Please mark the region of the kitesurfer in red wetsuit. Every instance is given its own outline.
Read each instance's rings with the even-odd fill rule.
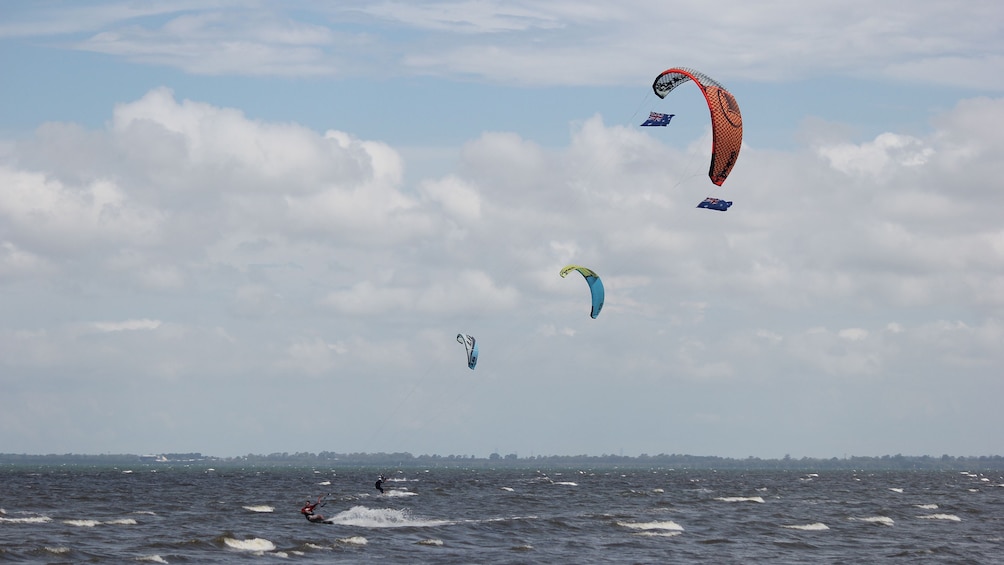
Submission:
[[[320,495],[315,503],[311,504],[308,499],[300,511],[308,521],[316,523],[332,523],[324,519],[323,515],[315,513],[314,510],[317,506],[321,504],[321,501],[324,497],[324,495]]]

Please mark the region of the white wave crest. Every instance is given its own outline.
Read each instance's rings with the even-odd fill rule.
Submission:
[[[905,489],[901,488],[892,487],[888,489],[888,490],[899,493],[903,493]]]
[[[420,545],[435,546],[443,546],[444,542],[439,539],[426,539],[416,542]]]
[[[557,481],[552,484],[559,485],[573,486],[577,486],[579,485],[575,482],[569,481]]]
[[[645,522],[641,523],[629,522],[617,522],[617,525],[628,528],[647,531],[674,531],[681,532],[685,529],[678,524],[672,521],[656,521],[654,522]]]
[[[882,525],[890,526],[894,525],[894,521],[892,518],[884,516],[871,516],[869,517],[855,518],[851,518],[852,520],[857,521]]]
[[[635,535],[645,537],[675,537],[681,535],[682,532],[676,531],[642,531],[634,534]]]
[[[352,536],[352,537],[337,539],[338,543],[350,545],[365,545],[369,542],[365,537],[359,536]]]
[[[718,497],[714,499],[716,500],[726,502],[750,502],[763,503],[765,502],[763,498],[759,496],[753,497]]]
[[[243,508],[251,512],[260,513],[270,513],[274,512],[274,507],[267,505],[252,505],[250,506],[243,506]]]
[[[917,505],[913,505],[917,508],[931,510],[937,509],[940,507],[936,504],[919,504]]]
[[[137,523],[135,519],[131,518],[121,518],[103,522],[98,520],[88,519],[79,519],[65,520],[64,523],[69,525],[81,527],[95,527],[99,525],[136,525]]]
[[[137,558],[137,561],[141,561],[152,562],[156,563],[167,564],[168,562],[159,555],[154,554],[154,555],[143,556]]]
[[[801,530],[806,531],[818,531],[829,530],[828,526],[822,523],[817,522],[817,523],[806,524],[800,525],[783,525],[784,528]]]
[[[514,489],[511,487],[500,487],[501,490],[509,492],[514,492]]]
[[[81,527],[94,527],[100,524],[100,521],[87,519],[75,519],[63,521],[64,523],[69,525]]]
[[[0,517],[0,524],[8,523],[11,524],[30,524],[49,523],[52,519],[47,516],[32,516],[34,517],[10,518]]]
[[[940,520],[953,521],[961,521],[961,518],[955,515],[951,514],[946,514],[940,513],[938,514],[922,515],[917,517],[923,519]]]
[[[417,519],[411,517],[407,511],[394,509],[374,509],[363,506],[356,506],[337,514],[328,519],[334,524],[375,528],[418,527],[426,527],[446,525],[452,523],[444,520]]]
[[[274,551],[276,547],[273,542],[263,538],[256,538],[241,540],[230,538],[224,538],[224,544],[231,548],[243,551],[260,552]]]
[[[71,549],[69,547],[59,546],[44,546],[44,550],[51,553],[58,554],[68,553]]]

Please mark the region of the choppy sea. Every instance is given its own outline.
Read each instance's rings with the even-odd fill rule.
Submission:
[[[409,564],[572,563],[1004,563],[1004,479],[999,472],[829,472],[596,469],[368,469],[210,468],[144,464],[129,468],[70,466],[0,468],[0,561],[60,563],[405,563]],[[305,499],[328,494],[321,512],[332,524],[309,523],[298,512]],[[380,471],[389,475],[386,494],[378,494],[372,484]]]

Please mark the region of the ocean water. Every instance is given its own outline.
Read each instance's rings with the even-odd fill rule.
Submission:
[[[66,466],[0,468],[0,562],[81,563],[434,563],[439,564],[540,563],[562,564],[655,563],[1004,563],[1004,480],[999,472],[822,472],[600,469],[360,469],[218,468],[143,464],[125,468]],[[320,511],[332,524],[309,523],[298,512],[305,499],[331,493]],[[389,474],[388,492],[381,496],[372,486],[378,472]]]

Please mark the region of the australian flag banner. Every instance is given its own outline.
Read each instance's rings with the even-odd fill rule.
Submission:
[[[709,197],[697,205],[697,208],[702,208],[721,211],[727,211],[732,204],[732,201],[727,201],[717,198]]]
[[[668,126],[672,117],[676,114],[667,114],[655,112],[650,112],[649,118],[645,122],[640,125],[643,126]]]

